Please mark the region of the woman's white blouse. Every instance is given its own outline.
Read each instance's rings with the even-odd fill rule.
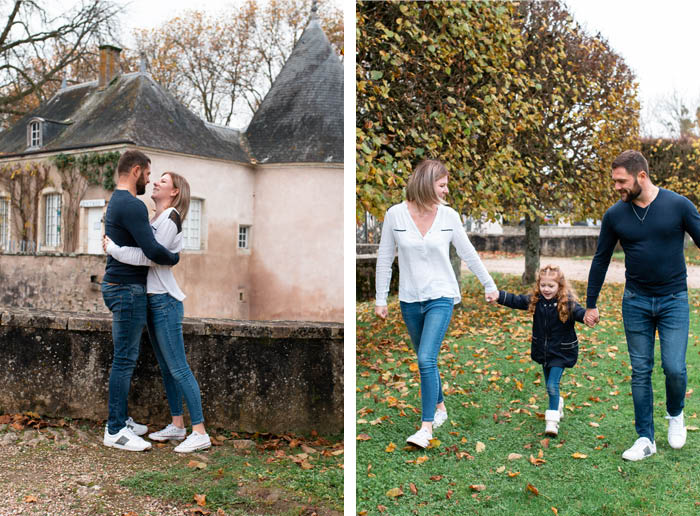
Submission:
[[[140,248],[136,247],[118,246],[111,241],[107,248],[107,253],[122,263],[144,266],[149,266],[147,278],[147,293],[158,294],[166,293],[182,302],[186,296],[179,287],[173,274],[171,266],[157,264],[148,259]],[[167,208],[154,220],[150,222],[156,241],[173,253],[180,253],[184,246],[182,233],[173,221],[169,218],[170,214],[176,208]]]
[[[487,292],[497,291],[497,287],[481,261],[479,256],[467,236],[458,213],[450,207],[439,205],[433,224],[423,237],[409,213],[406,201],[391,207],[387,212],[384,219],[376,266],[376,306],[386,306],[392,271],[391,267],[394,257],[395,248],[398,248],[399,276],[399,300],[405,302],[415,302],[446,297],[453,297],[455,305],[461,301],[460,290],[449,257],[450,244],[454,245],[459,256],[476,276]]]

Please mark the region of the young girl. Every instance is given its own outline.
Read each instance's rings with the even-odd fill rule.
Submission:
[[[578,357],[578,341],[574,326],[576,321],[583,322],[585,309],[577,303],[576,296],[558,266],[548,265],[539,270],[532,293],[527,295],[516,295],[503,291],[499,291],[498,303],[511,308],[526,310],[533,314],[533,324],[531,346],[531,358],[542,365],[549,401],[549,406],[545,413],[546,428],[545,435],[558,436],[558,427],[563,414],[564,403],[559,394],[559,386],[564,368],[574,367]]]

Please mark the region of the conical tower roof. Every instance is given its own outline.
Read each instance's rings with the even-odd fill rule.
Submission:
[[[252,155],[259,163],[288,163],[292,162],[343,163],[343,67],[321,27],[317,16],[313,12],[311,19],[278,76],[254,116],[247,130],[246,135]]]

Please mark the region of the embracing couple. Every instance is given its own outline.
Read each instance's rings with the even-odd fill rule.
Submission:
[[[140,437],[148,432],[147,426],[135,422],[128,414],[127,402],[131,379],[138,357],[143,327],[147,327],[150,340],[160,368],[172,418],[172,422],[163,429],[149,434],[149,439],[157,441],[182,440],[174,451],[184,453],[210,448],[211,442],[205,429],[199,386],[186,360],[182,327],[184,294],[177,285],[171,267],[178,263],[183,244],[182,227],[190,202],[189,184],[183,177],[172,172],[164,172],[154,185],[152,197],[156,208],[153,218],[149,221],[147,207],[135,196],[143,195],[150,176],[150,158],[140,151],[130,150],[121,155],[118,165],[118,183],[106,209],[104,246],[108,255],[102,290],[104,302],[113,315],[112,331],[114,354],[109,381],[108,419],[103,442],[106,446],[131,451],[143,451],[151,448],[151,443]],[[187,438],[183,417],[183,395],[187,403],[193,431]]]

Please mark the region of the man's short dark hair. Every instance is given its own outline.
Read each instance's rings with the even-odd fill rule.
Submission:
[[[146,168],[150,165],[151,161],[143,152],[136,150],[128,150],[122,154],[118,162],[117,171],[119,175],[128,174],[133,167],[139,165],[142,170]]]
[[[642,170],[649,174],[648,162],[641,152],[634,150],[627,150],[619,154],[612,163],[612,170],[620,167],[624,168],[627,172],[636,176]]]

